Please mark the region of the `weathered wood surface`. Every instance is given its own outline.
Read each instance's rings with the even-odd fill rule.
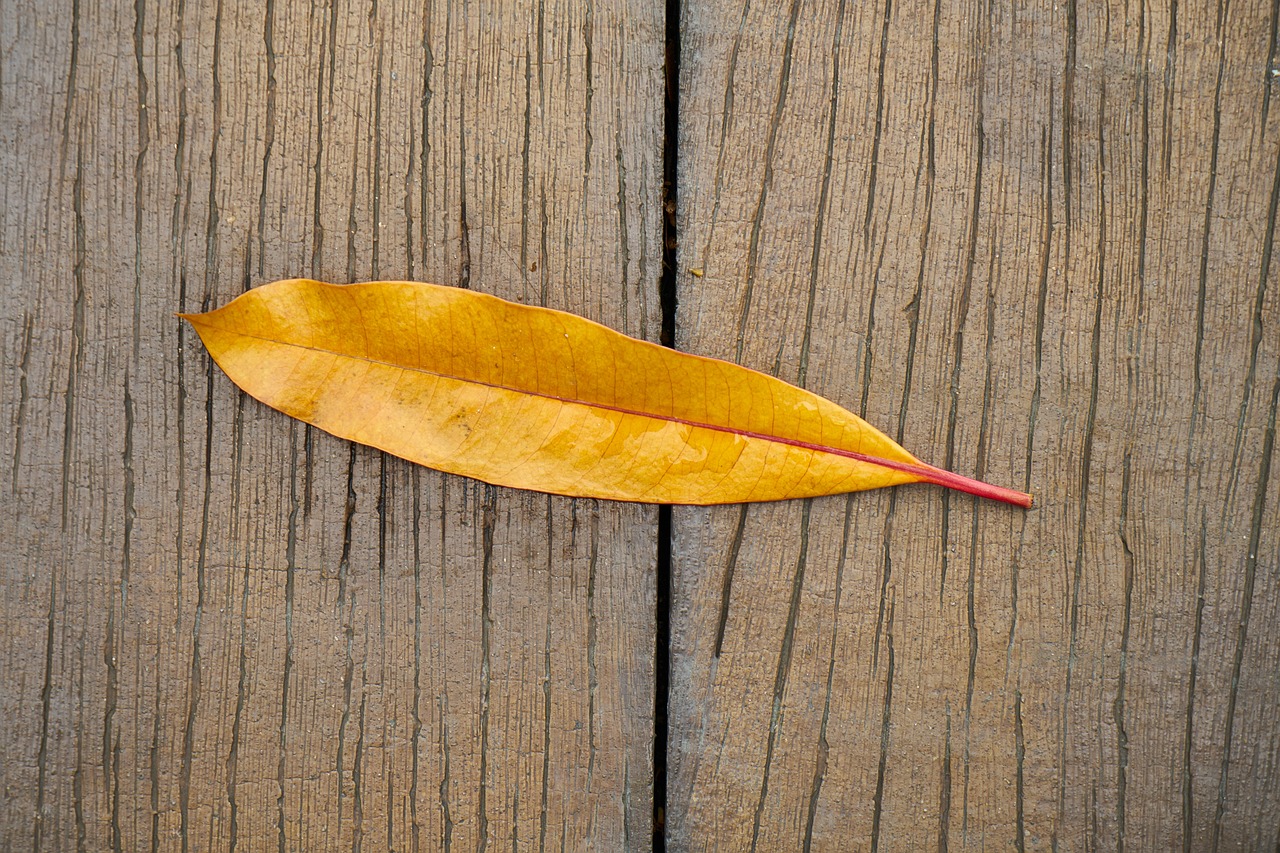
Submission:
[[[1280,297],[1273,251],[1280,186],[1277,10],[1260,3],[945,9],[942,4],[688,4],[681,25],[679,346],[769,370],[858,410],[927,460],[1038,493],[1031,514],[923,487],[788,504],[674,511],[668,843],[672,849],[1273,849],[1280,834],[1280,502],[1272,473],[1280,376]],[[437,475],[305,429],[237,394],[171,312],[205,308],[277,276],[428,278],[576,311],[638,336],[657,338],[663,21],[656,4],[116,4],[0,3],[0,415],[10,438],[0,469],[0,755],[0,847],[44,849],[647,847],[652,809],[655,510],[522,494]]]
[[[5,442],[0,489],[0,714],[0,849],[383,849],[648,847],[651,833],[656,509],[504,491],[436,474],[305,428],[239,394],[173,313],[210,308],[263,281],[302,274],[335,281],[418,277],[575,311],[642,338],[660,333],[663,12],[649,3],[290,3],[18,2],[0,3],[0,330]]]
[[[669,844],[678,850],[832,849],[1274,850],[1280,830],[1280,504],[1273,459],[1280,374],[1280,292],[1273,249],[1280,182],[1277,15],[1274,3],[1037,4],[795,3],[685,3],[682,25],[678,345],[781,375],[859,412],[927,461],[1037,493],[1040,508],[1027,512],[925,487],[776,505],[674,511]]]

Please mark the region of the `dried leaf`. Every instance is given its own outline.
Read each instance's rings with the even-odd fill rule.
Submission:
[[[419,283],[383,282],[339,286],[306,280],[285,280],[262,286],[209,313],[183,316],[197,330],[214,359],[233,381],[259,401],[335,435],[372,446],[429,467],[501,485],[566,495],[658,503],[715,504],[818,496],[913,482],[928,482],[1030,507],[1032,496],[962,477],[920,462],[865,421],[825,399],[764,374],[723,361],[685,354],[632,338],[568,313],[520,305],[466,290]]]

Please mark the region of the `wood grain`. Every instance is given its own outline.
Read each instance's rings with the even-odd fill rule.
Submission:
[[[1015,11],[981,4],[684,4],[681,33],[678,347],[735,360],[805,386],[858,412],[929,463],[1035,492],[1039,508],[1029,513],[921,486],[808,502],[674,511],[669,837],[671,849],[1273,849],[1280,831],[1276,666],[1280,634],[1280,508],[1273,469],[1280,372],[1280,290],[1273,253],[1280,182],[1280,114],[1274,108],[1277,19],[1273,4],[1037,4]]]
[[[662,16],[651,4],[283,3],[54,3],[0,6],[0,336],[6,445],[0,489],[3,642],[0,847],[7,849],[323,849],[648,848],[651,839],[656,510],[506,491],[436,474],[297,425],[236,392],[173,313],[208,309],[261,282],[296,274],[341,281],[402,277],[465,286],[584,314],[640,338],[659,335]]]
[[[935,464],[1037,493],[1031,513],[921,486],[833,499],[673,512],[667,842],[670,849],[1273,849],[1279,839],[1280,508],[1273,471],[1280,376],[1280,292],[1274,250],[1280,193],[1279,26],[1275,3],[962,5],[854,2],[720,5],[685,1],[680,22],[678,347],[762,369],[839,401]],[[0,792],[0,847],[22,849],[649,848],[653,787],[656,510],[511,492],[434,474],[294,424],[235,392],[176,319],[278,277],[429,279],[573,311],[643,338],[659,337],[663,20],[655,4],[163,3],[0,3],[0,418],[9,437],[0,465]]]

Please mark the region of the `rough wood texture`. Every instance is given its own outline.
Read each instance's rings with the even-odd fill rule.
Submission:
[[[172,312],[208,309],[263,281],[301,274],[337,281],[418,277],[583,313],[641,338],[659,335],[663,23],[653,4],[284,3],[18,2],[0,4],[0,334],[5,442],[0,489],[1,848],[8,849],[382,849],[648,847],[651,829],[656,510],[511,492],[439,475],[305,428],[237,393]]]
[[[776,373],[856,410],[927,461],[1037,493],[1040,508],[1029,512],[924,487],[776,505],[674,511],[669,839],[672,849],[850,849],[1273,850],[1280,832],[1280,678],[1280,499],[1273,470],[1280,371],[1280,294],[1273,251],[1280,172],[1275,4],[1037,4],[1015,12],[984,4],[687,2],[683,19],[678,346]]]
[[[860,412],[926,460],[1038,493],[1032,513],[923,487],[776,505],[674,511],[668,842],[671,849],[1273,849],[1280,838],[1280,497],[1272,474],[1280,377],[1280,293],[1273,250],[1280,193],[1280,10],[1261,2],[944,8],[942,3],[687,4],[681,26],[679,346],[775,372]],[[298,273],[336,280],[408,277],[462,284],[591,316],[634,335],[657,338],[663,22],[656,3],[163,4],[18,1],[0,4],[0,418],[10,439],[0,462],[0,847],[22,849],[647,848],[652,810],[655,510],[503,491],[434,474],[307,429],[238,395],[171,313],[218,305],[253,284]]]

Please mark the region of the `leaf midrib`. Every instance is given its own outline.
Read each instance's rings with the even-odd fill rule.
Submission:
[[[483,387],[536,397],[566,404],[574,404],[635,417],[646,418],[804,449],[818,453],[825,453],[884,468],[911,474],[935,482],[939,470],[923,464],[913,464],[820,444],[722,425],[690,420],[674,416],[631,409],[602,403],[576,399],[474,379],[456,376],[425,368],[406,365],[375,358],[336,351],[290,341],[286,341],[219,326],[200,319],[206,327],[222,333],[327,355],[470,384]]]

